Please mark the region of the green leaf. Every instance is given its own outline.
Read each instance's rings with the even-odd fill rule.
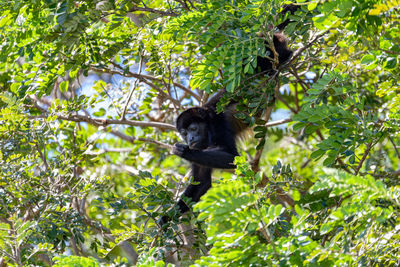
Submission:
[[[20,88],[22,84],[20,83],[13,83],[10,87],[11,92],[12,92],[17,95],[18,95],[19,88]]]
[[[100,108],[99,111],[93,113],[94,116],[98,117],[102,117],[106,114],[106,110],[104,108]]]
[[[295,190],[294,190],[292,194],[292,197],[294,201],[299,201],[301,199],[301,195],[299,191]]]
[[[227,86],[226,88],[227,92],[233,92],[233,91],[235,88],[235,80],[231,80]]]
[[[77,72],[78,74],[79,68],[77,67],[75,67],[71,69],[69,73],[69,75],[71,79],[75,79],[77,76]]]
[[[312,2],[307,5],[307,9],[310,11],[314,10],[316,8],[318,4],[318,2]]]
[[[254,131],[257,132],[263,132],[263,133],[267,132],[267,128],[264,126],[256,126],[255,128],[254,126]]]
[[[320,157],[324,155],[326,151],[319,149],[315,151],[310,155],[310,158],[315,159]]]
[[[61,82],[59,86],[60,90],[62,93],[66,93],[68,90],[69,85],[69,81],[64,81],[62,82]]]
[[[7,14],[2,14],[4,15],[0,20],[0,28],[4,27],[6,25],[11,23],[12,21],[11,22],[11,17]]]
[[[350,155],[349,162],[350,164],[354,164],[355,162],[355,157],[354,153],[351,157]]]
[[[385,69],[394,69],[396,67],[397,63],[397,59],[395,57],[393,58],[388,58],[386,62],[386,64],[384,64]]]
[[[331,166],[333,163],[334,165],[334,163],[336,159],[336,157],[334,157],[330,156],[326,158],[323,163],[324,166]]]
[[[298,122],[300,123],[295,123],[297,124],[293,125],[293,130],[296,131],[297,131],[305,127],[307,124],[303,122]]]
[[[261,182],[263,177],[261,172],[258,172],[255,176],[255,183],[258,184]]]
[[[333,225],[329,223],[325,223],[327,224],[323,224],[321,227],[321,231],[320,229],[322,235],[326,234],[333,230]]]
[[[308,125],[305,129],[305,133],[307,134],[311,134],[313,133],[320,128],[318,125]]]
[[[275,218],[279,216],[284,212],[285,208],[280,204],[279,204],[275,206],[274,214]]]
[[[376,59],[374,55],[370,54],[368,54],[364,56],[363,57],[361,60],[361,64],[365,65],[369,65],[373,63]]]

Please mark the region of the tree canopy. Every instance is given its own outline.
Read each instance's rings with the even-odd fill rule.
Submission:
[[[127,266],[164,266],[168,264],[180,266],[302,266],[400,265],[400,39],[400,0],[334,0],[285,2],[273,0],[162,0],[126,1],[19,0],[0,3],[0,185],[0,266]],[[211,95],[223,89],[228,91],[217,107],[221,113],[232,99],[239,102],[235,116],[253,127],[249,137],[241,139],[235,172],[215,171],[213,186],[186,216],[178,218],[171,209],[185,186],[191,182],[188,163],[170,153],[171,146],[181,140],[175,129],[175,118],[186,108],[204,104]],[[284,31],[294,55],[279,68],[272,40],[275,27],[287,19],[291,21]],[[271,75],[256,72],[259,56],[270,58],[276,68]],[[162,230],[157,220],[166,212],[174,218],[167,229]],[[295,13],[282,15],[282,8],[291,3],[301,6]],[[269,54],[264,44],[272,46]]]

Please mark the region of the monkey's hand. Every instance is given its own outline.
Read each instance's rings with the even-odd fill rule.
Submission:
[[[177,143],[176,143],[172,149],[172,153],[175,155],[182,157],[186,152],[190,150],[189,146],[185,144]]]

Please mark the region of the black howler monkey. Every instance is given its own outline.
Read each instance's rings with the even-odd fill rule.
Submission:
[[[235,168],[234,159],[238,154],[235,139],[238,134],[247,128],[245,124],[234,117],[234,113],[235,103],[229,104],[224,113],[217,113],[216,106],[223,95],[225,91],[221,91],[214,96],[203,107],[192,107],[182,112],[178,117],[175,125],[186,144],[177,143],[173,148],[172,153],[183,158],[191,162],[191,170],[194,184],[190,184],[182,194],[187,198],[195,202],[199,201],[200,197],[205,194],[211,186],[211,176],[213,168],[227,169],[231,169]],[[274,48],[278,55],[279,65],[289,60],[293,52],[288,49],[286,38],[282,33],[279,32],[274,34],[273,39]],[[267,58],[257,57],[257,72],[261,72],[269,74],[273,69],[273,63]],[[182,198],[177,203],[180,213],[186,212],[190,209]],[[280,14],[290,11],[292,13],[299,7],[292,5],[287,5]],[[290,21],[286,20],[276,27],[281,31]],[[159,223],[164,224],[169,218],[164,215]],[[272,50],[268,47],[266,48],[271,54]]]
[[[186,144],[176,143],[173,149],[173,154],[177,155],[191,162],[192,168],[192,174],[195,184],[190,184],[184,192],[183,195],[191,199],[192,201],[197,202],[200,198],[211,186],[211,174],[213,168],[227,169],[231,169],[235,168],[234,159],[238,154],[235,141],[236,135],[247,127],[239,121],[233,124],[233,110],[217,114],[216,105],[223,94],[219,93],[209,101],[203,107],[195,107],[187,109],[178,116],[176,124],[179,132]],[[181,213],[186,212],[189,208],[181,198],[178,202],[179,209]]]

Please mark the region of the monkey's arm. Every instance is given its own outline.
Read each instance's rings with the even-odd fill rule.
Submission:
[[[224,149],[219,147],[215,148],[210,148],[202,150],[196,150],[190,149],[187,145],[183,144],[176,144],[173,150],[173,153],[191,162],[207,167],[211,168],[232,169],[236,167],[233,162],[234,162],[234,157],[238,155],[228,152]]]
[[[229,169],[233,169],[236,167],[233,162],[234,162],[234,156],[238,156],[231,153],[227,152],[222,149],[218,148],[212,148],[214,149],[198,150],[190,150],[181,157],[185,158],[185,159],[190,161],[207,167],[214,168]]]

